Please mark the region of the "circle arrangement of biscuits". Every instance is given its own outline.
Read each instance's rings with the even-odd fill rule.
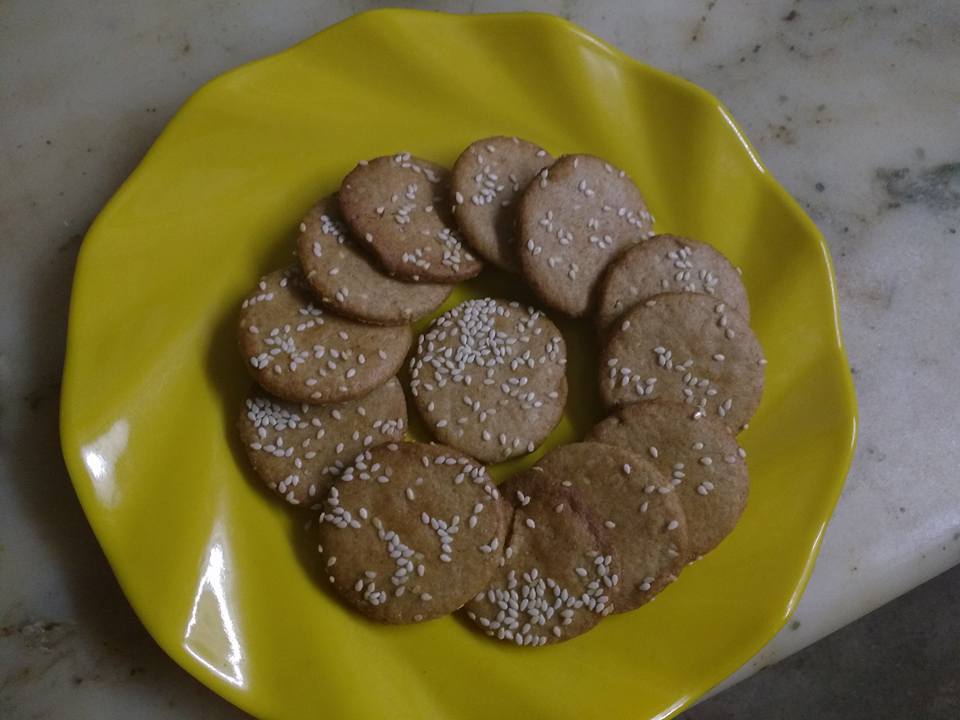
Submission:
[[[583,153],[557,157],[519,137],[488,137],[466,147],[450,170],[405,152],[360,161],[336,192],[315,202],[300,222],[293,265],[265,275],[241,304],[238,341],[242,360],[254,381],[238,419],[238,433],[255,476],[286,502],[312,513],[317,522],[317,567],[344,604],[374,621],[416,624],[460,611],[480,632],[519,647],[539,647],[575,638],[616,614],[642,607],[731,534],[745,509],[750,491],[745,452],[736,439],[759,407],[767,361],[749,323],[749,303],[739,269],[707,242],[652,231],[654,219],[630,176],[609,161]],[[577,442],[552,448],[498,486],[485,464],[520,460],[538,450],[563,418],[568,396],[567,341],[548,314],[590,322],[596,330],[596,406],[610,413]],[[474,297],[453,306],[446,302],[458,283],[480,276],[485,265],[532,290],[540,308],[505,297]],[[408,402],[433,442],[416,442],[409,433]],[[412,324],[429,323],[416,338]]]

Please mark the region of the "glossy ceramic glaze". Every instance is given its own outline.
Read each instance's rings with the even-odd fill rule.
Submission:
[[[855,401],[840,334],[830,258],[818,230],[764,168],[732,118],[716,99],[693,85],[636,62],[567,22],[541,15],[454,16],[410,11],[381,11],[356,16],[280,54],[237,69],[204,86],[177,114],[140,165],[99,216],[83,243],[75,280],[62,399],[62,446],[79,498],[132,606],[164,650],[209,687],[256,715],[273,718],[669,717],[754,654],[784,624],[802,591],[848,467],[855,438]],[[608,619],[596,631],[569,643],[530,652],[490,641],[451,617],[414,627],[379,627],[344,609],[324,589],[307,513],[293,512],[251,478],[232,430],[248,380],[234,344],[238,303],[258,276],[289,261],[297,220],[316,198],[331,191],[358,159],[405,150],[448,165],[469,141],[487,134],[513,134],[533,139],[554,153],[589,152],[609,158],[634,176],[657,219],[656,229],[709,240],[742,267],[756,330],[769,360],[765,398],[742,442],[748,451],[753,488],[748,509],[735,533],[648,607]],[[600,413],[595,398],[595,335],[585,324],[560,323],[571,351],[569,411],[547,445],[578,440]],[[493,294],[528,299],[516,280],[489,271],[457,291],[446,306],[470,296]],[[533,461],[539,454],[493,469],[500,479]]]

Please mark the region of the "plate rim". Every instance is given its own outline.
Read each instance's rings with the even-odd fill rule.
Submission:
[[[227,683],[194,659],[179,644],[169,647],[160,640],[161,633],[148,622],[132,599],[125,578],[94,521],[96,500],[86,490],[92,481],[79,456],[79,445],[72,422],[69,395],[76,380],[73,360],[80,352],[77,348],[77,297],[84,273],[86,249],[97,240],[101,226],[106,225],[119,201],[144,171],[147,161],[155,154],[172,127],[181,121],[186,108],[197,104],[236,74],[296,52],[322,40],[325,34],[339,27],[377,20],[421,16],[440,17],[449,22],[471,23],[488,21],[533,22],[552,33],[571,34],[602,51],[612,62],[634,67],[696,97],[697,101],[718,110],[759,172],[765,185],[802,226],[804,235],[814,241],[822,254],[829,282],[834,342],[826,346],[839,368],[840,398],[849,437],[843,448],[843,454],[835,459],[836,476],[822,496],[827,502],[805,562],[783,613],[767,626],[766,640],[746,643],[716,666],[717,672],[704,673],[692,691],[650,720],[665,720],[686,709],[748,662],[783,628],[793,614],[808,585],[827,528],[844,487],[855,453],[859,428],[859,418],[856,394],[842,333],[835,266],[823,234],[798,203],[762,162],[761,158],[724,103],[711,92],[689,80],[641,61],[569,20],[546,12],[524,11],[465,14],[409,8],[377,8],[356,13],[327,26],[284,49],[233,67],[205,81],[185,99],[135,166],[97,214],[83,238],[75,266],[68,315],[66,347],[59,410],[60,447],[72,485],[88,523],[131,609],[154,641],[170,659],[207,688],[247,713],[257,712],[255,695]]]

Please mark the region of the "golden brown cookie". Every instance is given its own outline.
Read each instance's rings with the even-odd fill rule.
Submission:
[[[612,552],[620,561],[618,590],[613,596],[614,612],[623,612],[643,605],[677,577],[689,558],[686,525],[682,507],[671,485],[657,469],[637,454],[621,448],[593,442],[583,442],[556,447],[534,465],[550,476],[569,482],[581,492],[584,500],[604,527]]]
[[[610,598],[619,582],[619,561],[605,537],[605,532],[576,488],[563,485],[561,480],[543,471],[532,470],[510,479],[500,486],[501,495],[513,503],[514,511],[503,563],[484,592],[478,593],[465,607],[466,615],[489,635],[518,645],[535,647],[570,639],[591,629],[614,608]]]
[[[547,151],[532,143],[513,137],[496,136],[477,140],[462,151],[452,170],[451,190],[455,217],[467,243],[487,261],[512,272],[518,272],[515,212],[519,196],[536,174],[553,163],[553,158]]]
[[[404,280],[446,283],[453,283],[476,276],[482,270],[482,264],[462,242],[453,220],[449,200],[449,172],[444,168],[405,153],[389,157],[380,157],[362,162],[343,179],[339,195],[340,207],[347,224],[366,250],[374,255],[389,273]]]
[[[402,439],[406,426],[406,403],[399,380],[393,378],[360,399],[325,405],[311,405],[290,403],[266,396],[258,386],[252,387],[238,421],[238,430],[251,464],[264,483],[294,505],[319,506],[335,479],[364,448]]]
[[[758,407],[762,393],[765,361],[760,345],[746,320],[712,296],[695,293],[672,293],[655,296],[624,314],[610,334],[600,358],[600,389],[605,407],[628,404],[639,400],[657,398],[685,403],[692,417],[715,416],[736,432],[752,417]]]
[[[487,462],[495,462],[530,452],[546,438],[562,416],[567,390],[565,382],[566,348],[559,330],[541,311],[515,303],[485,297],[467,301],[442,314],[419,339],[416,353],[411,362],[411,392],[419,413],[437,439],[461,449]]]
[[[342,401],[363,396],[393,377],[400,367],[412,341],[410,328],[406,326],[379,327],[356,322],[321,309],[316,303],[298,267],[272,273],[261,279],[256,290],[243,301],[239,326],[239,347],[246,366],[260,386],[273,395],[292,402],[316,404]]]
[[[684,509],[690,553],[695,557],[704,555],[718,545],[734,528],[747,503],[749,484],[745,453],[727,427],[715,417],[709,417],[693,420],[686,404],[654,400],[647,400],[618,408],[614,414],[597,424],[587,435],[587,440],[623,447],[644,457],[671,481]]]
[[[668,292],[697,292],[712,295],[749,321],[749,304],[745,287],[736,268],[717,250],[711,246],[688,238],[671,235],[657,235],[646,242],[630,248],[612,263],[602,278],[598,289],[596,317],[599,328],[605,331],[627,310],[656,295]]]
[[[651,235],[652,219],[637,188],[625,174],[600,158],[588,155],[566,155],[539,174],[528,186],[521,199],[517,217],[520,241],[519,256],[522,275],[544,303],[572,317],[582,317],[590,311],[597,283],[610,262],[628,247],[644,240]]]
[[[336,197],[331,195],[317,203],[308,213],[301,223],[296,247],[303,274],[322,304],[339,314],[362,322],[387,325],[407,324],[428,315],[438,308],[452,291],[453,285],[446,284],[401,282],[382,272],[347,231],[341,217]]]
[[[328,496],[319,533],[322,562],[332,586],[347,603],[374,620],[393,623],[421,622],[453,612],[488,585],[501,559],[510,512],[483,465],[445,446],[416,443],[390,443],[366,451],[337,479]]]

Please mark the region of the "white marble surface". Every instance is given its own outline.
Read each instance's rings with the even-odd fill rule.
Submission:
[[[818,222],[831,247],[839,277],[843,322],[860,401],[862,428],[857,456],[810,585],[792,622],[736,678],[774,662],[960,561],[960,450],[954,425],[960,403],[960,331],[960,5],[954,2],[798,2],[749,0],[618,2],[530,2],[523,7],[561,13],[641,59],[697,82],[721,97],[748,132],[768,166]],[[0,718],[234,718],[242,715],[173,666],[140,627],[116,586],[72,494],[58,450],[56,416],[69,288],[79,240],[92,219],[188,94],[208,78],[245,61],[276,51],[374,2],[234,1],[119,2],[114,0],[8,1],[0,3],[0,534]],[[448,1],[415,5],[461,12],[516,9],[516,4]]]

